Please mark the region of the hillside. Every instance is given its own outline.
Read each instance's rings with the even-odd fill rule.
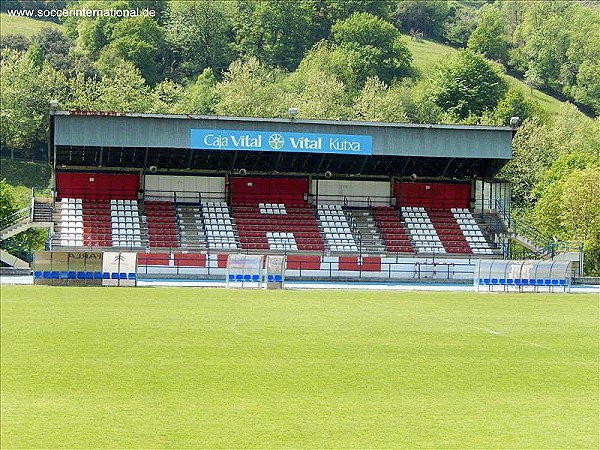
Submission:
[[[50,27],[55,28],[61,28],[61,26],[53,22],[45,21],[22,17],[14,17],[4,13],[0,13],[0,35],[15,34],[19,34],[26,37],[30,37],[44,28]]]
[[[424,39],[419,41],[411,39],[409,35],[404,35],[406,43],[413,56],[413,63],[422,76],[426,76],[428,71],[436,64],[447,57],[454,55],[457,51],[455,48],[432,41]],[[512,76],[505,75],[511,87],[520,88],[527,99],[537,102],[544,111],[550,115],[555,115],[562,102],[555,98],[536,89],[532,89],[522,81]]]
[[[426,76],[429,69],[447,56],[455,54],[458,51],[454,48],[440,43],[425,39],[419,40],[412,40],[409,35],[404,35],[406,43],[413,56],[414,65],[419,71],[422,76]],[[61,26],[51,22],[21,17],[14,17],[4,13],[0,13],[1,35],[12,34],[19,34],[30,37],[45,27],[61,28]],[[532,89],[523,82],[511,76],[507,76],[510,85],[521,89],[525,95],[527,99],[535,101],[550,115],[555,114],[561,103],[559,100],[536,89]]]

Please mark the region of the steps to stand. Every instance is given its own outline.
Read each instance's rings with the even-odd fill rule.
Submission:
[[[202,213],[199,205],[177,204],[176,210],[176,214],[179,231],[180,247],[187,250],[199,250],[206,251],[207,245],[206,236],[203,229]]]
[[[351,217],[355,220],[356,227],[353,234],[357,243],[360,242],[362,249],[362,253],[367,254],[381,254],[386,252],[385,244],[381,236],[372,213],[370,209],[348,209],[347,211]],[[360,234],[360,238],[356,235]]]

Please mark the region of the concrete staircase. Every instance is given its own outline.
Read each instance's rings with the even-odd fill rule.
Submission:
[[[352,232],[358,245],[359,241],[359,233],[363,254],[380,254],[385,253],[385,242],[381,237],[374,218],[370,209],[350,209],[348,212],[354,220],[356,225],[356,231]]]
[[[2,226],[0,230],[0,241],[6,240],[14,236],[31,228],[39,228],[43,229],[52,227],[52,199],[39,199],[35,198],[33,202],[33,208],[23,208],[10,216],[2,220]],[[0,250],[0,261],[9,266],[15,268],[24,269],[29,267],[29,263],[13,255],[5,250]]]
[[[199,205],[178,204],[176,208],[176,214],[179,231],[180,247],[185,250],[204,251],[207,249],[206,236],[203,228],[202,213]]]

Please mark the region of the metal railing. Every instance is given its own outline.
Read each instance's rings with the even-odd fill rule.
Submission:
[[[370,208],[374,206],[390,206],[394,197],[386,196],[351,196],[340,194],[341,195],[325,194],[318,194],[318,204],[338,204],[345,207],[356,208]]]
[[[3,230],[18,223],[22,222],[26,220],[31,219],[32,209],[29,207],[25,207],[1,219],[0,220],[0,230]]]
[[[436,260],[413,262],[408,261],[388,262],[371,262],[365,258],[354,268],[339,268],[339,263],[322,261],[319,264],[319,269],[315,269],[315,263],[299,260],[295,260],[290,256],[287,260],[288,266],[293,263],[294,269],[287,269],[288,277],[292,276],[297,278],[308,277],[326,280],[346,279],[350,276],[355,280],[375,278],[382,281],[415,281],[434,282],[460,280],[464,282],[472,281],[475,270],[475,264],[468,259],[463,263],[434,261]],[[159,273],[178,276],[194,275],[221,276],[225,268],[211,267],[208,263],[208,255],[200,255],[196,264],[190,266],[189,259],[180,262],[175,258],[169,258],[167,266],[165,262],[165,255],[148,255],[142,264],[138,264],[138,274],[153,275]],[[354,274],[349,275],[348,271]]]

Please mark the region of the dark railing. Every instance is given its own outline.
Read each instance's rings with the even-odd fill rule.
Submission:
[[[25,207],[1,219],[0,220],[0,230],[3,230],[18,223],[26,220],[30,218],[31,214],[31,207]]]
[[[475,271],[475,265],[469,259],[462,263],[455,263],[439,262],[434,260],[423,262],[406,262],[374,263],[363,259],[362,264],[358,265],[356,269],[343,269],[335,268],[339,263],[329,262],[320,262],[318,278],[323,279],[347,279],[348,275],[343,272],[358,272],[358,279],[364,279],[376,278],[380,280],[410,280],[433,281],[444,281],[461,280],[468,281]],[[198,271],[202,261],[206,261],[205,256],[199,257],[196,264],[190,264],[190,258],[180,261],[173,259],[168,267],[165,263],[165,255],[147,255],[145,259],[146,264],[138,264],[138,274],[151,275],[159,273],[152,269],[158,269],[163,272],[167,267],[170,275],[192,275],[194,271]],[[293,263],[298,268],[286,270],[296,272],[298,277],[312,276],[315,271],[314,263],[296,260],[290,255],[287,260],[288,264]],[[220,276],[224,268],[213,268],[207,264],[199,269],[206,271],[205,275]],[[384,265],[386,270],[381,270]]]
[[[324,195],[318,194],[318,204],[338,204],[343,206],[353,208],[370,208],[374,206],[391,206],[393,197],[385,196],[359,196],[337,195]]]

